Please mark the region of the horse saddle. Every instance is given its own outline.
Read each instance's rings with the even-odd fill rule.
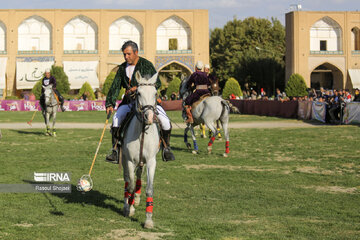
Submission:
[[[194,109],[203,101],[207,98],[211,96],[211,94],[209,93],[202,95],[199,100],[198,100],[192,104],[191,108]]]

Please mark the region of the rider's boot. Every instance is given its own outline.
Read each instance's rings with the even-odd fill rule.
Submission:
[[[164,146],[162,155],[163,161],[168,162],[166,161],[171,161],[175,160],[175,157],[171,150],[170,145],[171,128],[168,130],[162,130],[162,136],[164,140],[166,146]]]
[[[62,112],[65,112],[66,109],[65,108],[63,105],[64,105],[64,100],[63,96],[59,95],[59,99]]]
[[[185,107],[187,118],[186,123],[190,123],[191,124],[193,123],[193,119],[191,111],[191,106],[187,105]]]
[[[112,149],[112,153],[106,156],[106,161],[113,163],[118,163],[118,153],[119,149],[118,148],[118,144],[119,142],[117,141],[118,133],[119,128],[117,127],[113,127],[111,128],[112,140],[112,144],[113,148]]]

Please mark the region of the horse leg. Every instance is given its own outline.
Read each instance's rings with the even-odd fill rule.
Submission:
[[[191,150],[191,145],[192,144],[188,143],[188,135],[187,135],[189,130],[189,126],[187,126],[184,131],[184,142],[189,150],[190,148]]]
[[[52,132],[53,136],[56,137],[56,133],[55,124],[56,122],[57,106],[54,112],[53,110],[53,117]]]
[[[134,178],[135,180],[135,167],[133,163],[128,161],[127,167],[128,169],[128,178],[129,176],[127,188],[128,196],[127,203],[124,202],[124,215],[127,216],[131,217],[132,216],[135,214],[134,201],[134,197],[135,183]]]
[[[214,123],[210,122],[206,122],[207,127],[211,130],[213,135],[212,136],[210,139],[209,143],[208,144],[208,154],[211,154],[212,150],[212,146],[218,133],[218,131],[216,127],[215,128]]]
[[[194,146],[194,150],[192,152],[193,154],[197,154],[198,152],[198,147],[197,143],[194,129],[193,125],[190,125],[190,129],[192,136]]]
[[[124,207],[123,211],[125,216],[127,215],[125,214],[128,210],[129,208],[128,201],[129,197],[128,190],[128,185],[130,180],[128,172],[129,171],[127,165],[127,161],[122,161],[123,172],[123,176],[125,184],[124,189]],[[120,164],[119,162],[119,164],[119,169],[121,173]]]
[[[143,170],[143,168],[141,167],[139,167],[136,172],[136,178],[137,176],[135,191],[135,197],[134,202],[135,206],[139,206],[140,202],[141,192],[141,187],[142,185],[141,178]]]
[[[156,161],[155,157],[154,157],[147,162],[147,178],[146,197],[147,197],[146,202],[146,221],[145,219],[144,227],[149,229],[154,227],[154,223],[152,219],[153,211],[153,185],[155,173],[156,165]]]
[[[218,131],[218,135],[217,136],[219,141],[223,140],[222,139],[222,136],[220,130],[220,122],[218,119],[216,122],[217,126],[216,127]]]
[[[51,135],[50,130],[49,122],[50,120],[50,113],[48,112],[46,112],[45,118],[46,128],[46,132],[45,134],[49,136]]]
[[[206,138],[205,124],[204,126],[204,124],[200,124],[200,134],[202,138]]]
[[[222,115],[220,119],[224,132],[225,140],[226,140],[225,145],[225,153],[223,155],[224,157],[228,157],[229,151],[230,153],[229,146],[229,131],[228,126],[229,116],[228,112]]]

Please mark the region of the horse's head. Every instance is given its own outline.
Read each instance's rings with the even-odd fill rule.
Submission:
[[[151,77],[147,78],[143,78],[139,72],[136,72],[135,76],[138,83],[136,102],[136,111],[140,114],[141,114],[143,120],[145,124],[149,125],[153,123],[153,119],[155,111],[156,111],[157,99],[157,91],[155,87],[155,84],[158,76],[158,72]]]
[[[186,77],[182,79],[179,89],[179,92],[180,98],[185,99],[189,94],[189,90],[186,88],[187,82],[189,79],[189,77]]]
[[[47,86],[41,86],[44,88],[45,104],[48,105],[52,104],[53,103],[55,99],[54,97],[52,87],[54,86],[51,84]]]

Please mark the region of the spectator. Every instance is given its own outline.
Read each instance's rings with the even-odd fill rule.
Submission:
[[[257,92],[253,89],[252,88],[251,95],[251,100],[256,100],[257,98]]]
[[[281,92],[279,88],[277,88],[276,91],[275,100],[280,101],[283,99],[283,94]]]
[[[170,97],[170,98],[172,101],[177,99],[177,94],[174,92],[173,91]]]
[[[31,92],[30,96],[29,97],[30,102],[31,101],[35,101],[36,100],[36,96]]]
[[[358,88],[357,90],[356,88],[354,97],[353,101],[356,102],[360,102],[360,92]]]

